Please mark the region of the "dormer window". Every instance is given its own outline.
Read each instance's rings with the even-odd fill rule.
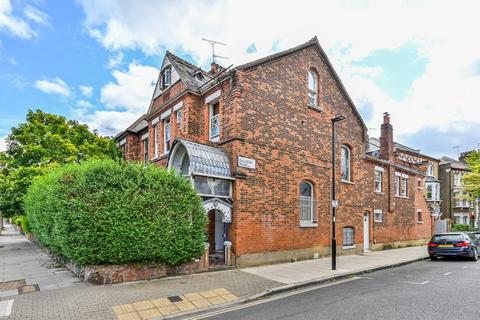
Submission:
[[[171,85],[171,66],[166,66],[161,73],[162,85],[162,89],[164,89]]]
[[[199,71],[195,73],[194,76],[197,80],[202,81],[204,80],[204,75]]]

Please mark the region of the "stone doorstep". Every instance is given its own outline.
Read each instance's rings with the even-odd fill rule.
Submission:
[[[175,317],[189,313],[202,311],[206,309],[239,300],[240,299],[224,288],[217,288],[215,289],[202,291],[183,294],[185,295],[162,297],[157,299],[140,301],[128,304],[113,306],[112,308],[118,320],[138,320]]]

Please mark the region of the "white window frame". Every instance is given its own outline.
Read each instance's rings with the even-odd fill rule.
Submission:
[[[220,131],[220,106],[218,100],[214,100],[209,103],[209,140],[213,142],[217,142],[219,141]],[[217,103],[219,108],[218,113],[214,115],[214,107]],[[214,128],[218,129],[217,130],[214,134]]]
[[[408,177],[402,176],[401,181],[401,196],[404,197],[408,197]]]
[[[154,124],[154,157],[155,159],[159,157],[159,145],[158,132],[159,134],[158,126],[158,122]]]
[[[353,226],[344,226],[342,230],[342,242],[343,248],[353,248],[356,246],[355,241],[355,230]],[[348,241],[350,237],[351,241],[351,242],[346,241],[347,239]],[[349,233],[344,232],[348,230],[350,232]]]
[[[318,226],[318,219],[316,213],[316,202],[314,196],[314,188],[313,184],[307,181],[300,181],[300,196],[299,200],[300,208],[299,215],[300,223],[300,227],[314,227]],[[310,186],[310,190],[311,192],[310,196],[302,196],[301,191],[301,187],[303,183],[304,183]]]
[[[434,177],[434,167],[432,163],[429,163],[427,166],[427,173],[426,173],[427,175],[432,177],[433,175]]]
[[[161,75],[162,89],[166,89],[167,87],[171,85],[171,65],[168,65],[162,70]]]
[[[308,88],[308,105],[312,107],[318,107],[318,78],[317,74],[314,70],[310,69],[308,72],[307,86]]]
[[[176,111],[176,122],[178,127],[180,131],[182,130],[183,116],[183,111],[182,109],[178,109],[180,110]]]
[[[377,223],[383,223],[383,213],[382,209],[374,209],[374,222]]]
[[[422,223],[424,222],[423,218],[423,214],[421,209],[417,209],[416,214],[417,212],[417,223],[421,224]]]
[[[457,186],[461,186],[461,174],[459,173],[455,173],[454,176],[454,185]]]
[[[341,171],[340,169],[341,175],[341,181],[347,182],[351,182],[351,151],[349,147],[345,145],[341,145],[341,155],[340,159],[341,163],[340,165]],[[346,169],[347,178],[344,178],[344,173]],[[349,158],[345,162],[344,156],[345,155]],[[346,152],[344,155],[344,150],[346,150]],[[344,168],[344,165],[346,165],[346,168]]]
[[[395,172],[395,194],[397,197],[401,197],[406,198],[408,197],[408,175],[400,173],[401,172]]]
[[[149,145],[149,140],[147,136],[146,138],[142,140],[143,142],[143,160],[145,167],[148,163],[149,159],[148,152],[149,154],[149,148],[148,143]]]
[[[383,191],[383,177],[384,169],[380,167],[375,167],[375,178],[374,176],[375,184],[375,192],[378,193],[382,193]],[[379,176],[379,182],[378,179],[377,179]]]
[[[163,120],[163,128],[164,128],[163,132],[163,136],[164,150],[163,148],[164,154],[168,154],[170,150],[171,144],[171,125],[170,120],[168,117],[167,119]],[[168,126],[168,130],[167,132],[167,128]],[[167,138],[168,135],[168,140]]]

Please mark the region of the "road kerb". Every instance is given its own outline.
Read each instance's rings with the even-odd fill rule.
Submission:
[[[326,282],[335,281],[341,280],[346,278],[391,268],[393,268],[428,259],[428,256],[424,256],[426,257],[417,258],[405,261],[398,262],[391,264],[387,264],[375,267],[367,268],[350,272],[346,272],[334,275],[321,277],[313,279],[306,281],[294,283],[268,289],[264,291],[254,295],[252,295],[238,303],[250,302],[261,298],[280,293],[310,286],[321,284]]]
[[[302,282],[284,285],[268,289],[257,294],[251,295],[246,298],[237,300],[237,301],[208,308],[199,309],[161,318],[158,319],[167,319],[171,320],[178,319],[188,316],[194,317],[197,316],[201,316],[206,310],[211,312],[248,303],[273,295],[295,290],[298,289],[330,282],[336,281],[363,274],[401,266],[428,259],[428,256],[423,257],[379,266],[355,271],[351,272],[347,272],[335,275],[322,277]]]

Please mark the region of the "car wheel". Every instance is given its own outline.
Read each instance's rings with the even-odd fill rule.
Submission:
[[[472,250],[474,250],[472,258],[473,261],[478,261],[478,257],[479,259],[478,254],[476,247],[475,249]]]
[[[431,255],[430,258],[433,262],[434,261],[438,259],[438,257],[436,256]]]

